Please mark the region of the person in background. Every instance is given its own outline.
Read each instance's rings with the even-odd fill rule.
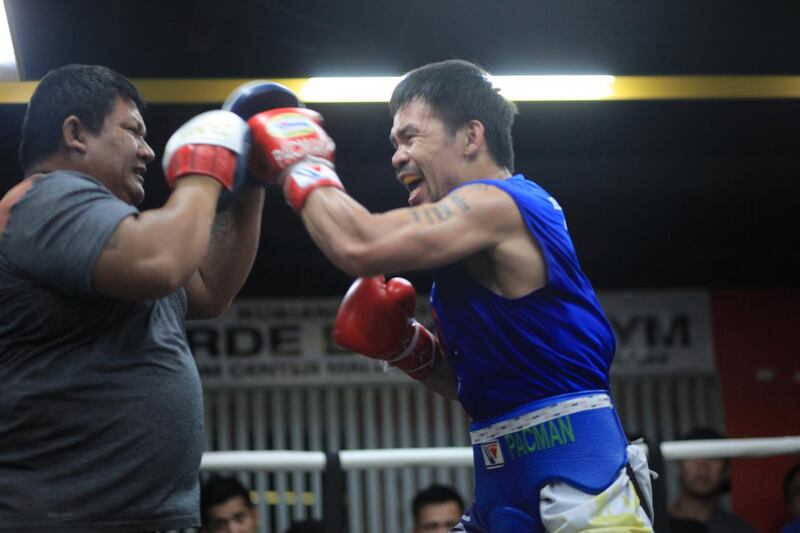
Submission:
[[[446,533],[458,524],[464,510],[464,503],[458,492],[447,486],[434,484],[418,492],[412,502],[412,513],[414,520],[413,533]]]
[[[783,488],[783,496],[792,516],[793,520],[787,524],[781,529],[781,533],[800,533],[800,463],[788,471],[784,479]]]
[[[257,533],[259,526],[259,513],[253,502],[247,489],[237,478],[213,475],[201,486],[201,511],[203,527],[202,531],[206,533]]]
[[[680,487],[679,497],[668,507],[671,533],[688,533],[692,531],[703,531],[697,525],[704,526],[709,533],[755,533],[755,529],[737,516],[720,508],[719,497],[730,490],[730,460],[721,458],[697,458],[677,461],[679,471]],[[694,427],[679,440],[694,440],[723,439],[724,435],[716,430],[705,427]]]

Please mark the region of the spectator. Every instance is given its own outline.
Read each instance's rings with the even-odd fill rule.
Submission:
[[[696,525],[704,525],[710,533],[755,533],[755,529],[740,518],[720,508],[718,498],[730,489],[730,463],[729,459],[713,458],[699,458],[678,461],[680,484],[680,492],[677,498],[669,507],[670,529],[672,533],[684,533],[703,530]],[[721,439],[725,436],[713,429],[702,427],[696,427],[688,432],[681,440],[714,439]]]
[[[783,487],[783,492],[785,500],[792,516],[793,520],[781,529],[781,533],[800,533],[800,463],[797,463],[787,474],[784,480]]]
[[[201,512],[204,533],[256,533],[259,528],[259,515],[258,510],[254,505],[248,490],[234,477],[223,477],[214,474],[201,486]]]
[[[414,526],[413,533],[446,533],[458,524],[464,510],[464,505],[461,496],[452,488],[441,485],[432,485],[427,488],[418,492],[412,501],[412,512],[414,519]]]

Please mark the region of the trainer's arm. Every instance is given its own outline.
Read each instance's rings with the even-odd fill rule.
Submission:
[[[216,180],[203,176],[187,176],[177,181],[174,190],[163,207],[143,212],[137,216],[128,217],[122,221],[107,242],[95,265],[93,275],[93,287],[101,295],[134,300],[151,300],[171,294],[188,281],[201,264],[208,248],[211,227],[221,186]]]
[[[227,309],[245,282],[255,260],[260,236],[261,222],[264,200],[264,190],[261,186],[247,184],[227,208],[219,212],[213,226],[209,250],[198,270],[191,278],[186,286],[189,309],[188,319],[216,317]]]
[[[361,205],[342,191],[329,187],[320,187],[310,195],[301,213],[303,221],[313,240],[333,263],[352,276],[368,276],[388,272],[424,270],[455,262],[483,250],[491,248],[519,229],[520,217],[513,200],[498,188],[479,184],[461,187],[438,202],[376,214],[371,214]]]

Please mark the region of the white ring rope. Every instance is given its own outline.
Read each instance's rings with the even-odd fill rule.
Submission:
[[[763,457],[777,455],[800,453],[800,436],[788,436],[784,437],[760,438],[743,438],[716,440],[673,441],[661,443],[661,452],[665,460],[674,460],[694,458],[721,458],[744,457]]]
[[[326,456],[324,452],[314,451],[222,451],[218,452],[205,452],[202,457],[201,470],[237,470],[260,471],[292,471],[296,470],[309,471],[324,471],[326,463]]]
[[[786,436],[766,438],[746,438],[661,442],[660,449],[664,460],[676,460],[694,458],[760,457],[790,454],[800,454],[800,436]],[[394,468],[410,466],[472,466],[473,454],[471,447],[439,447],[426,448],[343,450],[339,452],[342,469],[346,471],[373,468]],[[225,451],[204,453],[201,465],[202,470],[301,471],[324,471],[326,463],[325,452],[311,451]]]

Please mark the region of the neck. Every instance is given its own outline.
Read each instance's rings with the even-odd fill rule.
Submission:
[[[505,179],[511,176],[512,176],[512,174],[507,168],[503,167],[498,169],[492,174],[489,177],[493,179]]]
[[[494,165],[486,166],[475,167],[473,172],[470,172],[470,179],[505,179],[511,176],[512,174],[507,168]]]
[[[35,163],[25,170],[25,177],[37,174],[44,174],[58,170],[69,171],[73,171],[87,173],[79,162],[74,158],[64,154],[63,150],[60,150],[45,159]]]
[[[702,522],[706,522],[717,507],[716,497],[700,497],[688,495],[682,493],[669,509],[670,515],[676,518],[683,518]]]

